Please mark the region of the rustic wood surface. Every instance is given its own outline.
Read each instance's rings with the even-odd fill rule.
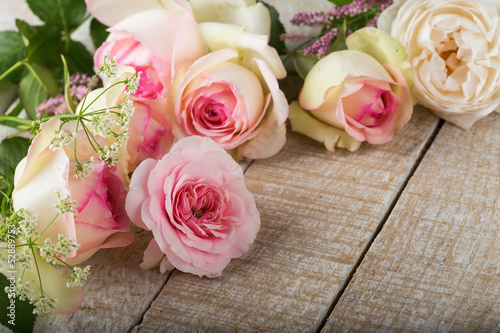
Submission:
[[[284,331],[314,331],[320,327],[331,306],[361,254],[385,217],[438,124],[438,120],[427,111],[418,107],[411,123],[387,145],[377,147],[365,145],[355,154],[341,149],[331,154],[320,144],[291,133],[286,147],[274,158],[254,162],[246,173],[247,186],[255,196],[262,219],[262,227],[251,251],[244,259],[233,261],[220,279],[200,278],[175,271],[144,317],[143,321],[132,332],[183,331]]]
[[[85,298],[78,310],[71,316],[56,315],[42,316],[37,319],[35,332],[125,332],[129,331],[142,320],[142,315],[148,308],[155,297],[167,281],[169,274],[164,275],[155,270],[144,271],[140,269],[139,265],[142,261],[143,253],[152,237],[150,233],[137,228],[136,237],[132,245],[125,248],[110,249],[102,250],[84,263],[91,266],[91,273],[85,286]]]
[[[449,332],[500,331],[500,144],[500,114],[494,113],[475,124],[471,130],[464,131],[448,124],[444,125],[399,199],[387,222],[364,258],[325,326],[324,331],[386,331],[390,330],[424,332],[435,331]]]
[[[411,122],[390,143],[380,146],[363,145],[355,154],[341,149],[333,153],[327,152],[322,145],[291,132],[285,149],[272,159],[245,163],[247,185],[254,194],[262,216],[262,228],[252,249],[245,257],[232,262],[221,277],[216,279],[200,278],[177,271],[163,276],[157,270],[141,271],[138,266],[150,235],[140,230],[133,245],[124,249],[102,250],[88,262],[94,270],[86,287],[86,298],[81,308],[72,317],[50,316],[40,318],[36,327],[37,332],[52,332],[263,331],[410,331],[496,331],[500,329],[500,281],[498,229],[500,191],[498,134],[500,127],[500,115],[494,114],[479,122],[468,132],[445,123],[440,129],[441,122],[424,108],[417,107]]]

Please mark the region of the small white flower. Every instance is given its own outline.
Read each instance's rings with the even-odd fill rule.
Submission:
[[[33,301],[32,304],[36,307],[33,311],[34,314],[42,314],[47,313],[55,309],[57,303],[57,299],[51,299],[44,296],[42,296],[37,300]]]
[[[99,155],[99,159],[104,162],[111,166],[115,166],[117,164],[119,156],[119,148],[121,144],[118,141],[108,146],[103,146],[98,148],[97,151]]]
[[[113,127],[115,126],[115,122],[111,119],[108,117],[106,113],[100,115],[94,116],[92,121],[90,125],[94,128],[93,129],[94,135],[98,135],[104,138],[105,138],[109,137],[113,135]]]
[[[101,66],[99,70],[103,72],[107,77],[111,79],[115,77],[117,73],[118,66],[116,58],[116,56],[111,59],[110,58],[109,51],[105,54],[104,58],[104,62],[102,66]]]
[[[20,209],[14,213],[11,219],[16,219],[18,227],[18,233],[19,231],[24,239],[28,240],[31,238],[37,238],[40,234],[35,229],[37,222],[37,214],[29,215],[23,210],[25,209]]]
[[[29,248],[25,248],[25,249],[16,253],[17,257],[17,262],[19,262],[22,269],[25,270],[31,270],[31,264],[32,254]]]
[[[53,243],[50,238],[45,239],[44,245],[39,248],[40,255],[43,259],[49,263],[54,264],[59,260],[65,261],[70,254],[81,246],[78,244],[74,244],[72,239],[68,239],[61,234],[58,234],[58,243]]]
[[[73,215],[78,215],[78,211],[76,209],[77,202],[72,200],[70,195],[64,196],[66,197],[61,197],[61,194],[58,192],[57,194],[59,199],[58,203],[54,204],[59,213],[62,214],[69,212],[75,214]]]
[[[75,178],[85,179],[89,176],[93,169],[94,164],[94,157],[92,156],[88,162],[84,163],[85,164],[79,163],[76,165],[76,169],[74,177]]]
[[[127,85],[127,88],[124,94],[127,98],[131,96],[130,95],[136,92],[139,86],[140,82],[140,77],[142,73],[143,72],[139,72],[135,74],[129,79],[125,80],[125,84]]]
[[[33,301],[35,297],[35,291],[32,285],[31,286],[31,281],[23,281],[19,278],[16,284],[16,295],[17,295],[19,299],[23,301],[27,299],[31,301]]]
[[[122,129],[128,127],[130,119],[131,119],[135,111],[132,100],[128,100],[124,103],[119,105],[118,108],[120,109],[120,113],[118,117],[118,122],[122,127]]]
[[[73,270],[66,284],[68,288],[76,286],[82,286],[85,281],[87,278],[90,271],[90,266],[86,266],[85,268],[77,267],[73,267]]]
[[[77,137],[77,133],[69,133],[66,131],[57,130],[59,131],[56,131],[56,136],[53,138],[49,147],[50,150],[54,151],[63,147],[64,146],[69,145],[73,139]]]

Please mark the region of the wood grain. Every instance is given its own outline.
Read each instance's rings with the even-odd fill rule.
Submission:
[[[140,269],[139,265],[142,260],[143,253],[152,236],[149,232],[137,229],[133,244],[125,248],[121,248],[101,250],[95,255],[80,266],[91,265],[91,273],[85,286],[85,297],[80,307],[72,316],[54,315],[38,317],[35,328],[35,332],[123,332],[127,331],[140,322],[142,316],[166,281],[169,275],[163,275],[155,271],[145,271]]]
[[[272,159],[255,161],[248,170],[246,176],[247,186],[254,195],[261,213],[262,227],[255,243],[245,258],[232,261],[220,279],[201,278],[175,271],[134,332],[183,331],[223,332],[228,331],[314,331],[328,314],[329,308],[346,277],[388,210],[438,123],[438,119],[422,108],[417,108],[411,123],[388,144],[380,146],[363,145],[357,153],[340,150],[330,154],[321,144],[289,132],[287,146]]]
[[[362,262],[327,322],[324,331],[384,331],[445,332],[500,331],[500,146],[498,141],[500,130],[500,114],[495,113],[481,120],[468,132],[448,124],[445,124],[401,196],[394,210]]]

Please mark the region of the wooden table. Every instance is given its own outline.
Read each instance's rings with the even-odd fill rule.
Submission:
[[[102,250],[88,262],[93,271],[86,286],[85,301],[72,317],[52,316],[40,318],[35,329],[40,331],[69,332],[250,332],[411,331],[415,332],[500,331],[500,147],[500,114],[494,113],[475,124],[471,130],[465,131],[440,120],[423,107],[416,107],[412,121],[387,144],[379,146],[364,145],[355,153],[340,149],[332,153],[316,142],[290,132],[285,148],[274,158],[252,162],[246,169],[246,184],[255,197],[262,217],[262,227],[254,245],[245,257],[232,261],[220,279],[201,278],[177,271],[162,276],[157,270],[143,271],[138,267],[151,234],[137,230],[135,243],[124,249]]]

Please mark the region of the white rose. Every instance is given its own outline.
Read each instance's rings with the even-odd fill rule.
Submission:
[[[196,19],[198,23],[207,22],[215,22],[231,24],[245,27],[246,31],[269,36],[270,32],[271,21],[269,12],[263,3],[257,3],[256,0],[216,0],[212,1],[202,0],[191,0],[189,1]]]
[[[462,128],[468,129],[478,120],[495,110],[500,111],[500,0],[476,0],[472,1],[456,0],[445,1],[439,0],[396,0],[393,5],[381,14],[378,23],[379,28],[389,33],[402,43],[408,54],[408,58],[415,72],[415,84],[414,91],[420,103],[434,111],[437,115]]]

